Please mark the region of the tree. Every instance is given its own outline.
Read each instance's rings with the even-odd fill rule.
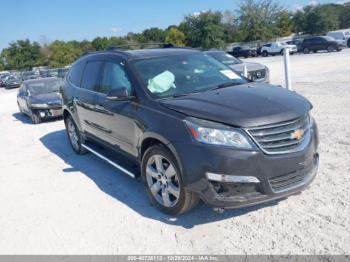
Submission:
[[[98,37],[94,39],[91,44],[92,44],[93,48],[98,51],[103,50],[105,50],[109,45],[109,41],[107,37]]]
[[[244,41],[254,41],[258,40],[267,41],[278,36],[278,31],[277,26],[280,15],[285,9],[281,7],[278,3],[276,3],[271,0],[244,0],[237,11],[237,15],[239,20],[239,30],[242,32]]]
[[[185,37],[184,33],[180,31],[180,30],[175,27],[171,27],[167,32],[165,40],[166,43],[170,43],[175,45],[178,46],[184,46],[185,44]]]
[[[179,27],[180,30],[185,33],[186,40],[188,45],[193,47],[212,48],[217,48],[221,47],[225,44],[223,38],[224,40],[224,26],[222,22],[222,13],[220,12],[206,11],[208,12],[202,12],[198,14],[190,15],[186,16],[184,20]]]
[[[72,63],[81,55],[81,51],[79,48],[75,47],[73,43],[71,42],[65,43],[67,42],[59,41],[55,41],[50,45],[49,50],[50,53],[49,58],[49,66],[55,68],[63,67]]]
[[[5,65],[7,69],[29,69],[35,66],[39,65],[41,59],[40,46],[37,42],[31,42],[27,39],[25,40],[19,40],[15,42],[10,42],[10,46],[2,51],[2,60]]]
[[[339,28],[340,22],[340,15],[343,8],[341,5],[329,4],[323,5],[309,5],[304,7],[302,11],[298,11],[294,16],[294,20],[295,28],[296,32],[301,32],[314,35],[327,33],[329,31],[335,30]]]
[[[282,10],[278,15],[276,23],[276,27],[277,31],[276,34],[283,37],[286,36],[290,36],[293,32],[294,25],[293,22],[292,18],[292,14],[286,10]]]
[[[163,30],[159,28],[153,27],[154,28],[147,29],[142,32],[142,37],[141,42],[156,42],[163,43],[165,39],[165,34],[164,30]]]

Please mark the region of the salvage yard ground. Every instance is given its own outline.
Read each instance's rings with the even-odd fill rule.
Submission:
[[[30,119],[18,113],[16,102],[16,90],[0,90],[0,254],[190,254],[350,254],[350,62],[350,48],[338,53],[324,53],[291,56],[293,88],[310,99],[314,106],[313,113],[318,123],[320,132],[320,167],[318,175],[310,188],[299,195],[293,196],[283,201],[246,208],[227,211],[222,214],[216,213],[203,204],[191,212],[175,219],[169,218],[150,206],[141,181],[127,177],[92,155],[76,156],[70,148],[62,121],[54,121],[32,126]],[[247,60],[266,64],[270,69],[272,83],[284,85],[283,56],[252,58]]]

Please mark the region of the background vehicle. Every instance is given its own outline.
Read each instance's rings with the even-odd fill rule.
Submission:
[[[239,59],[232,56],[223,51],[215,50],[211,50],[213,51],[205,51],[204,53],[211,56],[222,63],[228,66],[234,70],[242,75],[243,74],[243,70],[244,64],[247,68],[248,74],[248,79],[249,79],[256,82],[269,82],[269,69],[265,66],[261,64],[257,63],[249,62],[244,62],[244,63]]]
[[[266,44],[262,46],[261,51],[262,56],[267,57],[265,56],[272,55],[278,55],[278,54],[282,55],[283,53],[283,49],[285,48],[289,48],[290,50],[290,54],[293,54],[297,52],[297,46],[295,45],[290,45],[280,42],[274,42],[272,43]]]
[[[313,37],[305,39],[304,40],[302,46],[303,51],[306,55],[307,54],[311,52],[315,52],[325,50],[329,52],[337,51],[341,51],[342,49],[337,42],[333,38],[325,36],[316,36],[318,37]]]
[[[297,52],[302,52],[303,50],[302,51],[302,46],[303,38],[296,38],[298,39],[294,39],[290,41],[285,42],[289,45],[295,45],[297,48]]]
[[[11,75],[9,73],[5,73],[1,75],[0,78],[0,87],[3,87],[5,84],[6,79]]]
[[[62,116],[62,103],[61,96],[59,92],[60,87],[63,85],[63,81],[58,78],[44,78],[40,79],[30,80],[24,81],[19,90],[17,97],[17,102],[20,112],[30,116],[34,124],[38,124],[43,120]]]
[[[21,80],[18,76],[17,78],[16,76],[11,74],[11,75],[8,76],[4,81],[4,83],[5,89],[9,89],[16,88],[20,86],[22,81]]]
[[[173,215],[184,213],[194,207],[200,198],[208,204],[219,208],[232,208],[281,198],[300,191],[310,184],[316,174],[318,163],[317,147],[318,143],[317,126],[309,114],[312,106],[307,100],[296,93],[262,83],[249,82],[227,66],[200,51],[176,48],[157,49],[133,50],[123,51],[119,49],[87,54],[74,63],[69,72],[62,90],[64,117],[68,138],[74,151],[79,154],[90,151],[132,177],[137,176],[138,172],[131,172],[129,166],[139,168],[148,195],[153,205],[166,213]],[[122,152],[129,159],[121,165],[122,156],[116,152]],[[135,164],[123,165],[131,162]]]
[[[348,31],[332,31],[327,33],[327,36],[332,37],[341,45],[345,47],[350,47],[350,32]]]
[[[248,47],[244,47],[238,46],[237,47],[233,47],[232,51],[226,52],[233,56],[238,58],[240,57],[244,57],[246,58],[251,57],[255,57],[257,56],[257,52],[256,49]]]
[[[23,81],[29,80],[31,79],[35,79],[39,77],[39,74],[37,72],[31,71],[26,71],[22,73],[21,76]]]

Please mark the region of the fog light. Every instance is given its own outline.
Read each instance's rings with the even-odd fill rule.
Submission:
[[[243,176],[227,175],[211,173],[207,172],[206,175],[208,179],[208,180],[220,182],[242,183],[260,183],[260,181],[257,177],[251,176]]]

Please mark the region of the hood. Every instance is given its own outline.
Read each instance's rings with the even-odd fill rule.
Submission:
[[[200,93],[194,94],[179,98],[161,100],[160,103],[167,108],[177,111],[186,115],[203,119],[227,124],[238,127],[252,127],[273,124],[298,118],[306,114],[312,107],[309,101],[296,93],[277,86],[255,83],[249,83],[244,85],[236,86]]]
[[[251,71],[264,70],[266,67],[264,65],[257,63],[249,62],[245,62],[243,63],[232,65],[229,67],[236,71],[242,73],[244,65],[246,65],[248,71],[251,72]]]
[[[40,103],[56,105],[58,104],[62,104],[62,102],[61,97],[59,93],[54,92],[54,93],[39,94],[33,95],[30,96],[30,102],[33,103]]]

